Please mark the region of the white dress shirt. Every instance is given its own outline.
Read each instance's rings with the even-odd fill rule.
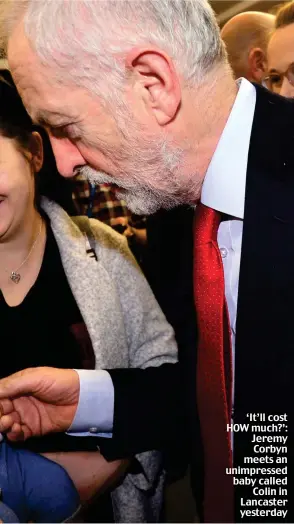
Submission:
[[[239,89],[235,102],[206,174],[202,190],[201,199],[202,203],[214,209],[233,217],[232,220],[221,222],[218,233],[218,243],[222,256],[225,279],[225,290],[229,313],[232,339],[233,359],[233,370],[234,366],[236,319],[239,275],[244,210],[247,164],[249,145],[256,100],[256,89],[247,80],[241,79],[238,83]],[[113,426],[114,398],[114,390],[110,375],[105,371],[99,371],[77,370],[80,378],[80,398],[75,418],[69,430],[70,434],[89,435],[99,435],[110,437]]]
[[[206,174],[201,193],[201,202],[207,206],[235,218],[221,222],[218,232],[218,242],[223,262],[225,282],[225,291],[230,320],[232,347],[233,371],[235,360],[235,346],[237,303],[242,239],[244,210],[247,166],[249,146],[256,101],[256,91],[253,85],[245,79],[240,79],[238,83],[239,89],[235,102]],[[234,379],[233,381],[233,399],[234,397]]]

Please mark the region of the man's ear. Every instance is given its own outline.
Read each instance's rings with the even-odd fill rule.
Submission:
[[[148,109],[152,112],[159,125],[163,126],[172,121],[175,117],[179,108],[181,100],[181,90],[179,78],[176,72],[172,61],[169,56],[160,50],[149,48],[134,48],[129,53],[126,60],[126,68],[133,74],[134,80],[137,83],[136,88],[141,90],[143,100]]]
[[[266,68],[266,58],[265,54],[261,48],[254,48],[250,50],[249,57],[248,56],[249,69],[250,75],[252,80],[258,83],[261,83],[265,74]]]
[[[43,142],[41,137],[39,133],[35,131],[31,134],[29,148],[31,155],[32,155],[31,160],[34,170],[34,172],[39,172],[42,167],[43,163]]]

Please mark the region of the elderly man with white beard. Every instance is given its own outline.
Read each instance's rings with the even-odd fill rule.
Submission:
[[[293,266],[294,262],[293,199],[294,194],[292,133],[294,110],[292,102],[281,99],[244,79],[235,83],[212,10],[206,0],[172,0],[118,1],[14,0],[5,2],[2,29],[10,68],[24,103],[33,120],[43,125],[48,131],[60,174],[68,178],[82,172],[93,182],[117,184],[119,198],[124,199],[133,212],[146,214],[181,204],[196,206],[193,257],[173,284],[181,290],[178,309],[187,308],[187,328],[195,345],[180,356],[180,363],[145,370],[129,369],[108,370],[114,392],[114,406],[107,414],[109,437],[100,450],[110,459],[157,447],[171,449],[187,432],[179,417],[188,408],[190,424],[187,449],[193,468],[193,486],[201,517],[206,522],[232,522],[241,520],[240,501],[252,496],[247,487],[235,486],[226,468],[243,465],[244,458],[252,453],[250,432],[229,433],[231,421],[238,425],[247,423],[249,413],[287,413],[291,421],[294,332],[292,328]],[[80,401],[87,389],[87,379],[79,380],[78,370],[47,370],[45,383],[42,369],[30,369],[0,381],[1,413],[0,428],[11,441],[55,431],[68,431],[82,408],[84,424],[80,431],[99,431],[99,422],[103,407],[94,413]],[[293,519],[293,446],[289,446],[288,519]],[[31,400],[32,409],[24,408],[24,397]],[[266,517],[266,523],[277,517],[273,510]],[[293,429],[289,421],[289,444],[293,438]],[[99,398],[99,379],[94,389]],[[256,520],[265,520],[261,510]]]

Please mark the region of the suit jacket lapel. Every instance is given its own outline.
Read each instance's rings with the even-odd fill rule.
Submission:
[[[273,386],[279,371],[281,381],[284,372],[281,368],[281,358],[287,356],[290,342],[294,344],[294,336],[288,330],[293,323],[293,316],[290,305],[293,301],[294,283],[294,207],[294,167],[293,144],[290,148],[286,122],[290,122],[294,115],[294,107],[280,104],[280,100],[258,89],[256,109],[252,132],[248,162],[243,235],[239,285],[236,336],[236,369],[235,408],[236,412],[250,409],[257,410],[259,405],[264,407],[268,404],[272,409],[283,401],[274,392]],[[251,386],[248,392],[248,376]],[[289,108],[293,112],[290,119]],[[285,325],[285,331],[280,328]],[[291,355],[289,363],[293,360]]]
[[[294,267],[294,158],[293,138],[294,104],[257,88],[257,100],[251,138],[248,162],[243,233],[239,285],[236,332],[234,423],[248,423],[247,413],[261,413],[268,414],[286,413],[293,418],[292,385],[294,373],[294,331],[293,327]],[[234,433],[234,461],[236,466],[244,467],[244,456],[254,456],[251,431]],[[289,441],[288,451],[289,469],[288,488],[293,488],[293,425],[289,423],[288,430]],[[252,498],[252,489],[240,486],[236,486],[236,517],[240,520],[240,498]]]

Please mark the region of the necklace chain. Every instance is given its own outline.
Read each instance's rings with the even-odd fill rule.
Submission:
[[[30,257],[36,245],[41,233],[43,224],[43,221],[41,221],[40,228],[35,240],[28,254],[20,265],[17,269],[11,271],[6,268],[4,268],[5,271],[10,274],[10,279],[15,283],[19,283],[21,276],[18,272],[20,270]]]

